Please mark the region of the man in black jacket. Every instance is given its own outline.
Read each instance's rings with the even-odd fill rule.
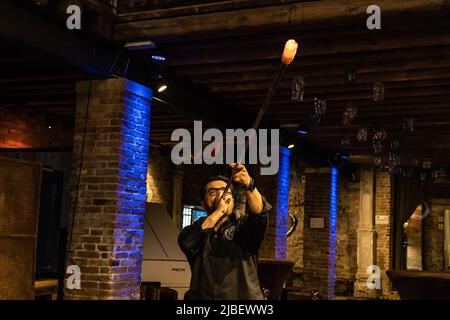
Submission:
[[[192,274],[190,289],[185,295],[185,299],[229,299],[233,300],[250,299],[263,299],[257,273],[257,255],[268,225],[268,213],[271,207],[262,196],[254,185],[254,181],[249,175],[244,165],[238,164],[229,165],[234,173],[233,182],[242,186],[245,190],[246,204],[246,213],[238,218],[234,210],[234,200],[232,190],[228,190],[224,198],[220,200],[227,184],[227,178],[220,176],[210,178],[202,190],[201,198],[203,207],[208,213],[207,217],[202,218],[182,230],[179,236],[179,245],[186,255],[190,265]]]

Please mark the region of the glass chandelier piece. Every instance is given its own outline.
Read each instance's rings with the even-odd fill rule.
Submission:
[[[346,126],[350,125],[356,117],[357,115],[358,110],[356,106],[352,103],[348,103],[346,107],[345,108],[343,115],[343,125]]]
[[[404,131],[411,132],[415,131],[414,130],[414,118],[409,116],[407,116],[403,118],[403,127]]]
[[[382,162],[381,156],[377,155],[374,157],[374,162],[375,166],[379,166],[383,163]]]
[[[346,137],[343,137],[341,141],[341,145],[343,145],[347,146],[351,144],[351,138],[348,136],[344,136]]]
[[[362,143],[367,142],[368,136],[368,129],[366,128],[359,128],[357,134],[357,140]]]
[[[304,101],[305,85],[305,80],[303,76],[298,76],[293,79],[293,80],[291,84],[292,91],[291,100],[294,101],[300,102]]]
[[[375,154],[379,154],[382,153],[382,149],[383,147],[382,145],[387,136],[386,130],[382,128],[374,131],[373,140],[373,145]]]
[[[352,83],[356,81],[357,74],[356,69],[355,67],[348,67],[345,71],[345,82],[348,83]]]
[[[391,149],[394,150],[398,150],[400,146],[400,143],[398,139],[397,138],[393,140],[392,140],[390,144]]]
[[[384,97],[385,89],[384,84],[381,82],[374,82],[373,87],[373,101],[378,103],[384,101]]]
[[[327,111],[327,100],[323,98],[319,98],[318,97],[314,98],[314,113],[320,116],[321,117],[325,115]]]
[[[422,165],[423,169],[430,169],[431,167],[431,161],[428,159],[427,159],[423,161]]]

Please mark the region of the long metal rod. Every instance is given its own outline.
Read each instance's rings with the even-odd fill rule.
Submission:
[[[287,68],[287,64],[281,63],[280,67],[278,68],[277,73],[271,85],[263,103],[259,109],[257,116],[253,124],[252,128],[256,130],[259,126],[262,119],[270,103],[274,93],[277,87]],[[228,179],[227,184],[223,193],[220,199],[216,204],[216,208],[222,199],[223,200],[226,193],[230,187],[232,183],[234,175],[234,170]],[[244,151],[241,158],[237,163],[240,164],[245,158],[252,136],[247,141],[246,139]]]

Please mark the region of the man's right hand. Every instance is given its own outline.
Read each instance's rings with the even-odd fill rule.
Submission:
[[[215,211],[206,218],[201,226],[203,230],[208,229],[215,228],[219,220],[223,217],[229,215],[228,210],[229,212],[229,206],[232,200],[231,196],[225,200],[221,199],[217,205]]]
[[[224,216],[224,214],[228,215],[229,206],[231,202],[231,198],[230,197],[225,200],[223,199],[222,198],[216,206],[216,210],[213,212],[220,211]]]

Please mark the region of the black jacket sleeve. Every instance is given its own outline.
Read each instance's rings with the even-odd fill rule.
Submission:
[[[178,240],[179,245],[181,249],[189,260],[200,252],[203,243],[204,237],[207,231],[202,230],[201,225],[203,223],[203,219],[199,219],[199,220],[195,222],[191,225],[187,226],[183,229],[179,235]]]
[[[257,254],[261,244],[264,239],[268,226],[269,222],[269,212],[273,207],[268,203],[264,197],[262,197],[263,203],[263,208],[260,214],[247,213],[239,219],[238,230],[239,238],[243,247],[252,254]]]

